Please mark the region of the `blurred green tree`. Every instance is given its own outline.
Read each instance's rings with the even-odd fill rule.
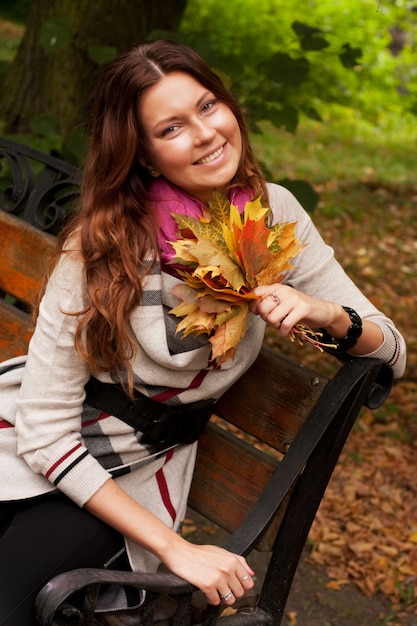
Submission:
[[[15,58],[8,68],[0,94],[0,117],[5,123],[5,133],[18,133],[59,134],[64,142],[71,141],[75,129],[81,134],[82,124],[86,118],[93,85],[101,66],[109,61],[120,50],[134,42],[145,38],[149,32],[157,28],[177,30],[188,0],[93,0],[32,0],[23,39]]]

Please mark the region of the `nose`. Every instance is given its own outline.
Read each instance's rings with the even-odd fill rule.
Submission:
[[[194,142],[196,146],[201,145],[205,143],[209,143],[215,137],[216,133],[215,129],[208,124],[206,120],[199,119],[195,123],[195,128],[194,132],[195,132]]]

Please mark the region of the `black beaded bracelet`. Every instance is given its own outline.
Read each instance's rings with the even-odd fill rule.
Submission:
[[[347,312],[352,323],[349,327],[345,337],[340,340],[335,339],[324,329],[320,327],[320,333],[322,333],[322,338],[320,341],[322,347],[332,353],[344,353],[356,345],[358,339],[362,333],[362,321],[360,316],[355,310],[346,306],[341,307]]]

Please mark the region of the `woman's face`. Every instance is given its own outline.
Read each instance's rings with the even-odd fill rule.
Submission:
[[[217,100],[213,94],[188,74],[181,72],[175,72],[165,76],[146,91],[141,100],[139,111],[145,134],[145,143],[147,158],[142,164],[171,181],[191,195],[205,202],[209,200],[214,190],[224,192],[237,171],[242,151],[242,142],[240,129],[234,115],[227,105]]]

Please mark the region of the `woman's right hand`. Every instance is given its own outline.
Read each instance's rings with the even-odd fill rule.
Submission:
[[[182,537],[134,500],[113,480],[109,479],[86,503],[85,508],[111,526],[136,543],[154,554],[174,573],[202,591],[210,604],[217,605],[221,603],[232,604],[254,586],[253,577],[254,573],[243,556],[236,555],[218,546],[193,544]]]
[[[249,566],[244,557],[231,553],[223,548],[212,545],[201,545],[193,544],[178,536],[179,541],[174,541],[175,546],[163,558],[164,564],[174,573],[194,585],[202,591],[210,604],[215,605],[222,603],[230,605],[234,603],[236,599],[241,597],[254,586],[253,576],[254,572]]]

